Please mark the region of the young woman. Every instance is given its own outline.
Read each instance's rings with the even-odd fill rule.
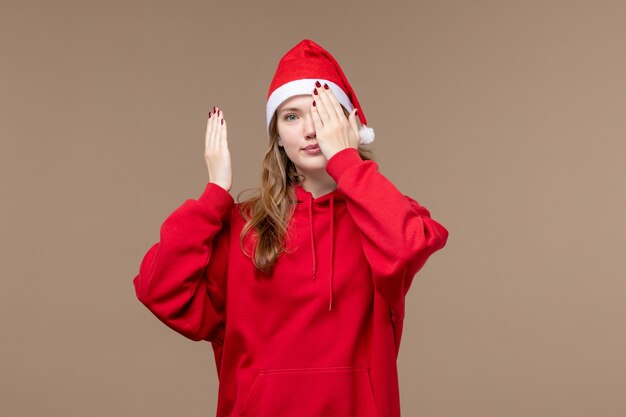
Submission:
[[[229,192],[232,184],[231,160],[227,142],[227,126],[222,110],[214,107],[207,120],[205,158],[210,178],[199,199],[188,199],[165,220],[160,229],[160,240],[148,250],[133,281],[138,299],[165,324],[191,340],[212,342],[219,382],[217,417],[399,417],[400,413],[397,361],[405,311],[405,298],[414,277],[432,253],[445,246],[449,232],[433,218],[424,206],[402,193],[382,174],[364,146],[374,139],[355,94],[336,61],[324,48],[306,38],[282,57],[269,90],[266,110],[269,144],[264,157],[260,193],[245,201],[236,203]]]

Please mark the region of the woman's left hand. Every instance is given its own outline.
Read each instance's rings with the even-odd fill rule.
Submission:
[[[336,98],[332,90],[326,84],[322,87],[315,88],[312,96],[314,100],[311,106],[312,116],[316,132],[316,137],[319,148],[327,160],[340,151],[347,148],[358,148],[360,140],[359,134],[359,130],[356,119],[356,107],[346,118],[341,105]],[[316,90],[319,94],[314,94]]]

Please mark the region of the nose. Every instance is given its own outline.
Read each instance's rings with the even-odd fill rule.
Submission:
[[[306,138],[315,138],[315,126],[313,121],[312,114],[309,113],[305,119],[304,129],[304,133]]]

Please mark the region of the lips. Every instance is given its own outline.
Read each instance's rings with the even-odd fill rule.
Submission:
[[[302,149],[305,150],[316,149],[320,147],[316,144],[312,144],[314,145],[310,145]]]

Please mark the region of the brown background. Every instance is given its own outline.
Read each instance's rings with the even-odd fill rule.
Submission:
[[[423,204],[451,232],[446,248],[433,256],[416,278],[407,299],[407,316],[399,360],[403,416],[536,416],[623,416],[626,411],[626,308],[625,304],[626,166],[626,3],[619,1],[484,1],[328,2],[3,1],[0,16],[2,177],[1,414],[8,416],[211,416],[216,407],[217,379],[210,343],[193,343],[164,326],[136,300],[132,281],[149,246],[158,240],[160,223],[187,198],[197,198],[209,178],[203,156],[206,112],[213,105],[221,106],[227,119],[234,172],[233,194],[257,185],[266,144],[264,110],[267,90],[280,56],[305,37],[315,40],[337,58],[359,96],[364,113],[377,134],[374,148],[381,172],[403,191]]]

